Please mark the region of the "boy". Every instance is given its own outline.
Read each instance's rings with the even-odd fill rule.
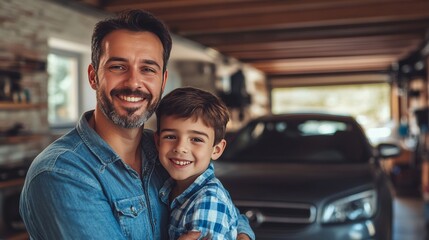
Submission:
[[[224,151],[226,144],[224,137],[229,116],[227,108],[217,97],[210,93],[196,88],[185,87],[173,90],[162,99],[156,111],[157,121],[157,131],[155,135],[155,140],[159,153],[160,162],[169,173],[171,177],[160,190],[161,199],[170,207],[170,218],[169,233],[170,239],[176,239],[182,234],[192,230],[201,231],[201,236],[210,239],[236,239],[239,213],[234,206],[228,192],[214,175],[214,169],[210,161],[218,159]]]

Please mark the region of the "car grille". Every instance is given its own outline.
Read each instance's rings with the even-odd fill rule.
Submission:
[[[234,201],[235,204],[240,211],[240,212],[245,214],[253,229],[278,230],[290,230],[292,231],[304,228],[314,222],[316,218],[316,207],[310,204],[290,203],[267,202],[245,201]]]

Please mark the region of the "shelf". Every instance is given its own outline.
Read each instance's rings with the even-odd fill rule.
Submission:
[[[19,233],[14,233],[9,235],[9,234],[3,238],[1,239],[10,240],[28,240],[29,238],[29,236],[27,232],[17,232]]]
[[[23,178],[15,178],[17,179],[13,179],[5,181],[0,181],[0,190],[4,188],[19,186],[22,186],[24,183],[25,179]]]
[[[15,144],[24,142],[35,141],[43,139],[43,138],[47,136],[40,134],[34,134],[30,135],[26,135],[10,136],[0,136],[0,145]]]
[[[24,103],[22,103],[4,102],[0,102],[0,110],[22,110],[35,109],[39,109],[45,107],[45,104]]]

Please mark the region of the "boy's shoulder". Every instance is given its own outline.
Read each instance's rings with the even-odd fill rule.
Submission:
[[[214,177],[213,178],[206,182],[205,186],[201,189],[200,194],[200,196],[211,197],[213,197],[219,199],[219,200],[229,204],[233,202],[232,201],[228,191],[226,189],[222,184],[218,178]]]

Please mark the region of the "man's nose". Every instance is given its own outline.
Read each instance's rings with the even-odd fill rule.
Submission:
[[[130,69],[128,73],[128,77],[127,84],[130,88],[135,89],[142,88],[143,84],[143,79],[140,72],[140,69],[136,68],[130,68]]]

